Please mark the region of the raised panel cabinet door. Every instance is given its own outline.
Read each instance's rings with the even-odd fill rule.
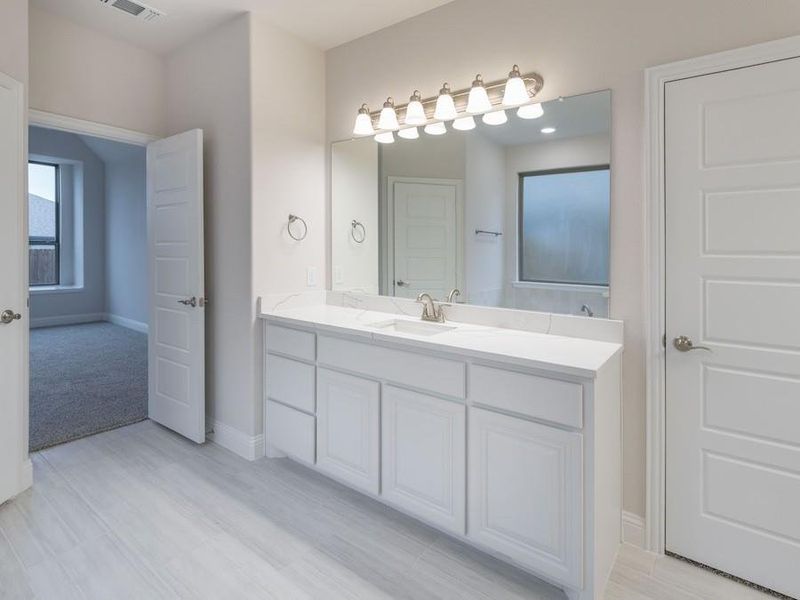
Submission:
[[[468,536],[475,541],[509,557],[521,565],[575,588],[582,587],[582,435],[481,409],[471,408],[469,420],[468,479]]]
[[[380,467],[379,462],[379,433],[380,383],[358,377],[320,368],[318,372],[317,391],[318,416],[317,423],[317,468],[351,485],[374,494],[379,492]]]
[[[466,407],[462,404],[385,385],[382,403],[382,496],[387,500],[415,515],[458,534],[465,534],[466,471],[466,430],[465,415]]]

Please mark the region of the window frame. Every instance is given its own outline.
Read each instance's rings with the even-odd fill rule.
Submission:
[[[40,283],[34,284],[29,281],[29,288],[42,288],[59,286],[61,282],[61,263],[60,265],[61,251],[61,175],[60,164],[38,160],[34,160],[28,159],[28,164],[34,164],[53,167],[55,172],[55,232],[54,241],[49,241],[32,238],[28,230],[28,246],[29,254],[32,247],[37,246],[53,246],[55,250],[55,283]]]
[[[537,279],[523,279],[524,261],[523,245],[524,239],[523,228],[524,200],[524,181],[526,177],[605,171],[609,171],[609,200],[610,198],[610,175],[611,167],[610,163],[590,165],[520,172],[518,174],[517,230],[517,283],[524,285],[529,284],[551,286],[564,286],[590,288],[601,290],[609,288],[609,282],[604,283],[572,282]]]

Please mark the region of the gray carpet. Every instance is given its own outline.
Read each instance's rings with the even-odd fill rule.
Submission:
[[[143,420],[147,417],[147,335],[109,323],[108,322],[32,329],[30,336],[30,450],[32,451]]]

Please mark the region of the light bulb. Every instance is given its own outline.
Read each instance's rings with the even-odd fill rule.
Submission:
[[[532,104],[526,105],[520,107],[517,112],[517,116],[523,119],[535,119],[541,117],[544,113],[541,103],[536,103]]]
[[[439,122],[426,125],[424,129],[424,132],[429,135],[442,135],[448,132],[444,123]]]
[[[550,134],[556,132],[556,128],[552,127],[546,127],[539,130],[544,134]]]
[[[466,112],[473,114],[485,112],[491,110],[492,106],[486,90],[483,83],[482,76],[478,74],[472,84],[469,94]]]
[[[527,88],[521,76],[518,66],[514,65],[505,86],[504,94],[502,102],[504,106],[516,106],[527,103],[530,99]]]
[[[453,121],[452,127],[457,130],[465,131],[474,129],[476,126],[475,119],[471,116],[467,116],[458,118]]]
[[[402,138],[411,140],[420,138],[419,137],[418,127],[410,127],[412,128],[401,129],[397,132],[398,136]]]
[[[421,94],[416,89],[411,97],[406,109],[405,124],[410,125],[424,125],[427,121],[427,117],[423,106],[421,102]]]
[[[399,124],[394,107],[393,99],[390,96],[383,105],[379,119],[378,128],[384,130],[391,130],[399,128]]]
[[[373,135],[375,132],[369,110],[366,104],[363,104],[359,110],[354,124],[353,134],[358,136],[367,135]]]
[[[392,131],[387,131],[385,132],[381,132],[374,136],[375,141],[382,144],[389,144],[394,142],[394,136]]]
[[[436,106],[434,114],[434,118],[438,120],[449,120],[457,118],[457,113],[453,99],[451,95],[449,84],[444,83],[437,99]]]
[[[498,111],[487,113],[483,115],[482,119],[485,124],[494,126],[497,125],[501,125],[507,122],[507,116],[505,110]]]

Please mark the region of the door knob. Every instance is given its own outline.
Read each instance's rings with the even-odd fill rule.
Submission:
[[[194,296],[190,297],[192,298],[178,300],[178,303],[182,304],[186,306],[196,307],[197,305],[197,298]]]
[[[0,323],[5,324],[9,324],[16,320],[20,320],[22,317],[20,313],[16,313],[12,310],[8,309],[3,311],[0,315]]]
[[[396,283],[396,285],[400,287],[404,287],[409,285],[408,283],[402,280],[397,280]]]
[[[681,352],[687,352],[695,350],[703,350],[711,352],[711,348],[704,346],[695,346],[690,338],[686,336],[679,336],[673,339],[673,346]]]

